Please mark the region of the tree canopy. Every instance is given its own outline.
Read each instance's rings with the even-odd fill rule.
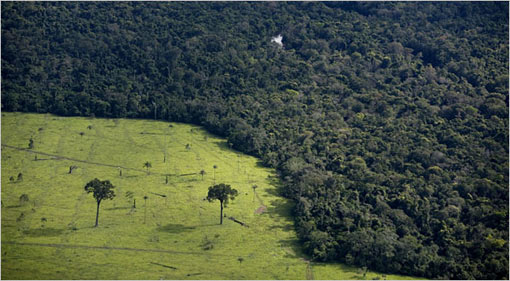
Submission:
[[[333,260],[381,271],[445,279],[508,279],[508,102],[508,2],[111,2],[2,2],[2,111],[49,112],[67,116],[125,117],[158,119],[194,123],[227,138],[235,149],[260,157],[265,166],[276,168],[282,181],[281,194],[297,202],[293,212],[299,237],[306,252],[315,260]],[[282,38],[282,45],[270,41],[279,34]]]
[[[234,200],[237,195],[238,195],[238,191],[235,189],[231,188],[231,186],[226,184],[221,183],[216,185],[209,187],[208,193],[207,197],[206,197],[209,202],[216,200],[220,201],[220,209],[221,207],[220,216],[220,224],[222,224],[223,220],[223,208],[226,207],[229,202],[229,200]]]
[[[99,226],[98,225],[99,209],[101,201],[107,199],[111,200],[115,197],[114,188],[113,184],[108,180],[102,181],[96,178],[86,184],[84,188],[87,193],[93,193],[93,197],[95,198],[97,203],[97,207],[95,227]]]

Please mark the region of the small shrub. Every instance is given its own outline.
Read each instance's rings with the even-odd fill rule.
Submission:
[[[159,241],[159,236],[155,235],[154,235],[150,237],[148,241],[151,242],[159,242],[160,240]]]
[[[77,166],[73,165],[69,167],[69,172],[67,173],[72,174],[72,171],[78,168],[78,166]]]
[[[73,231],[76,231],[78,229],[75,224],[76,223],[72,222],[68,224],[69,229]]]
[[[23,212],[22,212],[18,218],[17,217],[16,222],[22,222],[20,221],[24,220],[25,216]]]
[[[125,193],[125,197],[128,198],[128,201],[133,198],[134,194],[132,191],[128,191]]]
[[[208,239],[207,235],[206,235],[203,240],[201,246],[202,249],[208,251],[206,250],[210,250],[214,248],[214,246],[213,241]]]
[[[29,201],[29,198],[27,194],[22,194],[19,199],[21,205],[22,204],[23,204]]]

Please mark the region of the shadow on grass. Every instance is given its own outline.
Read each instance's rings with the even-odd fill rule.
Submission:
[[[266,214],[272,217],[272,220],[278,223],[269,227],[270,231],[271,230],[281,229],[281,231],[288,232],[294,230],[294,221],[291,216],[293,207],[294,207],[294,203],[290,200],[282,199],[277,199],[270,202],[270,206],[268,206]]]
[[[287,225],[274,225],[268,228],[271,230],[281,229],[282,231],[287,232],[294,230],[294,226],[290,224],[285,224]]]
[[[20,205],[13,205],[9,206],[3,207],[8,209],[13,208],[18,208],[22,206]]]
[[[270,206],[268,206],[267,213],[276,214],[278,215],[287,221],[293,221],[292,218],[292,211],[294,207],[295,203],[289,199],[285,199],[281,198],[282,199],[277,199],[273,200],[270,202]]]
[[[279,240],[280,246],[284,249],[286,253],[285,257],[292,258],[301,258],[305,260],[309,260],[311,258],[303,252],[303,249],[298,239],[286,239],[284,240]]]
[[[62,234],[64,230],[64,229],[44,228],[40,228],[36,229],[32,229],[23,231],[23,234],[32,237],[37,237],[54,236],[58,236]]]
[[[228,141],[217,141],[213,142],[213,143],[221,149],[219,150],[226,151],[232,151],[234,150],[230,148],[227,142]]]
[[[161,226],[157,228],[158,231],[170,233],[180,233],[192,231],[198,228],[210,226],[214,226],[215,224],[204,225],[192,226],[187,226],[180,224],[166,224],[168,225]]]
[[[132,207],[133,206],[129,206],[125,207],[117,207],[107,208],[104,210],[120,210],[131,209]]]
[[[281,182],[278,176],[273,175],[269,175],[271,176],[266,177],[266,180],[268,184],[274,186],[278,188],[281,188]]]

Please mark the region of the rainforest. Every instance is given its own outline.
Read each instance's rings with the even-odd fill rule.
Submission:
[[[52,113],[64,117],[151,119],[200,125],[212,133],[227,139],[228,147],[259,158],[263,167],[275,169],[281,183],[277,193],[294,203],[290,213],[301,249],[313,262],[336,262],[380,272],[440,279],[508,279],[509,233],[509,137],[509,2],[1,2],[1,105],[4,112]],[[7,186],[2,175],[2,197]]]

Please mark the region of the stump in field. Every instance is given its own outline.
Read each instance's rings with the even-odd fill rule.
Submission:
[[[245,227],[249,227],[247,224],[234,218],[235,217],[228,217],[229,219]]]

